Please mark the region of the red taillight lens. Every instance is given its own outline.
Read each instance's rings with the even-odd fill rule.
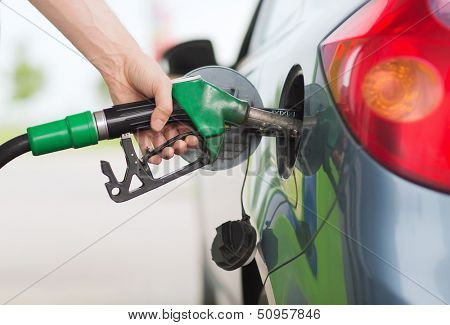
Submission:
[[[407,178],[450,193],[450,0],[373,0],[363,7],[330,35],[321,46],[322,59],[330,90],[341,113],[356,138],[373,157],[386,167]]]

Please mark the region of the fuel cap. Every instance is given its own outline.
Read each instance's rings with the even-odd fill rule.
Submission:
[[[251,261],[254,256],[257,236],[256,231],[249,221],[245,220],[239,220],[237,221],[229,221],[216,228],[217,233],[212,245],[211,252],[213,261],[221,268],[227,271],[231,271],[239,268]]]

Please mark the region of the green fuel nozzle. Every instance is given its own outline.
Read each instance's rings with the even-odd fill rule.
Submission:
[[[131,133],[150,128],[150,117],[156,106],[152,98],[144,101],[119,105],[95,113],[85,112],[68,116],[64,119],[28,128],[27,132],[32,153],[37,156],[71,148],[76,149],[96,144],[101,140],[119,138],[124,134]],[[173,82],[174,111],[168,123],[180,121],[192,123],[201,136],[205,139],[211,160],[215,160],[219,152],[223,139],[223,135],[226,124],[238,125],[243,123],[246,117],[249,106],[247,102],[242,101],[200,78],[193,77]]]
[[[26,134],[15,138],[0,146],[0,168],[13,159],[26,152],[30,151],[36,156],[72,148],[76,149],[94,145],[103,140],[121,138],[121,145],[126,156],[127,169],[123,180],[118,180],[113,172],[109,163],[105,161],[101,161],[102,172],[110,179],[105,185],[112,200],[116,202],[124,202],[216,161],[223,148],[226,131],[234,127],[243,128],[247,131],[262,135],[276,136],[280,134],[299,137],[302,129],[308,122],[299,118],[293,110],[256,108],[250,106],[251,98],[260,98],[256,90],[247,79],[233,70],[219,67],[210,67],[208,71],[220,71],[219,75],[213,74],[214,78],[222,84],[231,85],[230,89],[222,89],[198,76],[178,79],[173,82],[172,92],[174,109],[167,123],[183,122],[191,125],[194,130],[177,136],[155,149],[148,149],[140,159],[133,146],[130,134],[150,128],[151,115],[156,107],[153,99],[118,105],[94,113],[86,112],[70,115],[63,119],[28,128]],[[196,161],[185,158],[190,162],[180,170],[159,178],[154,177],[147,163],[148,159],[154,155],[160,154],[165,147],[173,145],[177,141],[189,135],[196,135],[200,143],[200,153]],[[132,180],[136,175],[143,185],[136,189],[131,188]],[[250,100],[238,99],[236,93],[240,96]]]

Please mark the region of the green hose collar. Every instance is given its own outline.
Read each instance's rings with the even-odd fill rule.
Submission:
[[[29,141],[32,153],[36,156],[72,148],[76,149],[97,144],[98,142],[98,136],[95,122],[92,113],[88,111],[81,113],[68,116],[64,119],[28,128],[27,131]]]

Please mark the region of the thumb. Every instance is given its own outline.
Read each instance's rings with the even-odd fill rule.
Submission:
[[[173,110],[172,97],[172,84],[169,78],[154,60],[146,56],[142,56],[132,61],[127,71],[127,78],[136,90],[149,98],[155,98],[156,107],[151,118],[151,128],[157,132],[161,131],[167,121]]]
[[[172,113],[173,109],[172,94],[172,84],[169,78],[165,75],[164,75],[158,79],[155,84],[154,93],[156,108],[151,117],[151,126],[153,130],[158,132],[162,130],[168,119]]]

